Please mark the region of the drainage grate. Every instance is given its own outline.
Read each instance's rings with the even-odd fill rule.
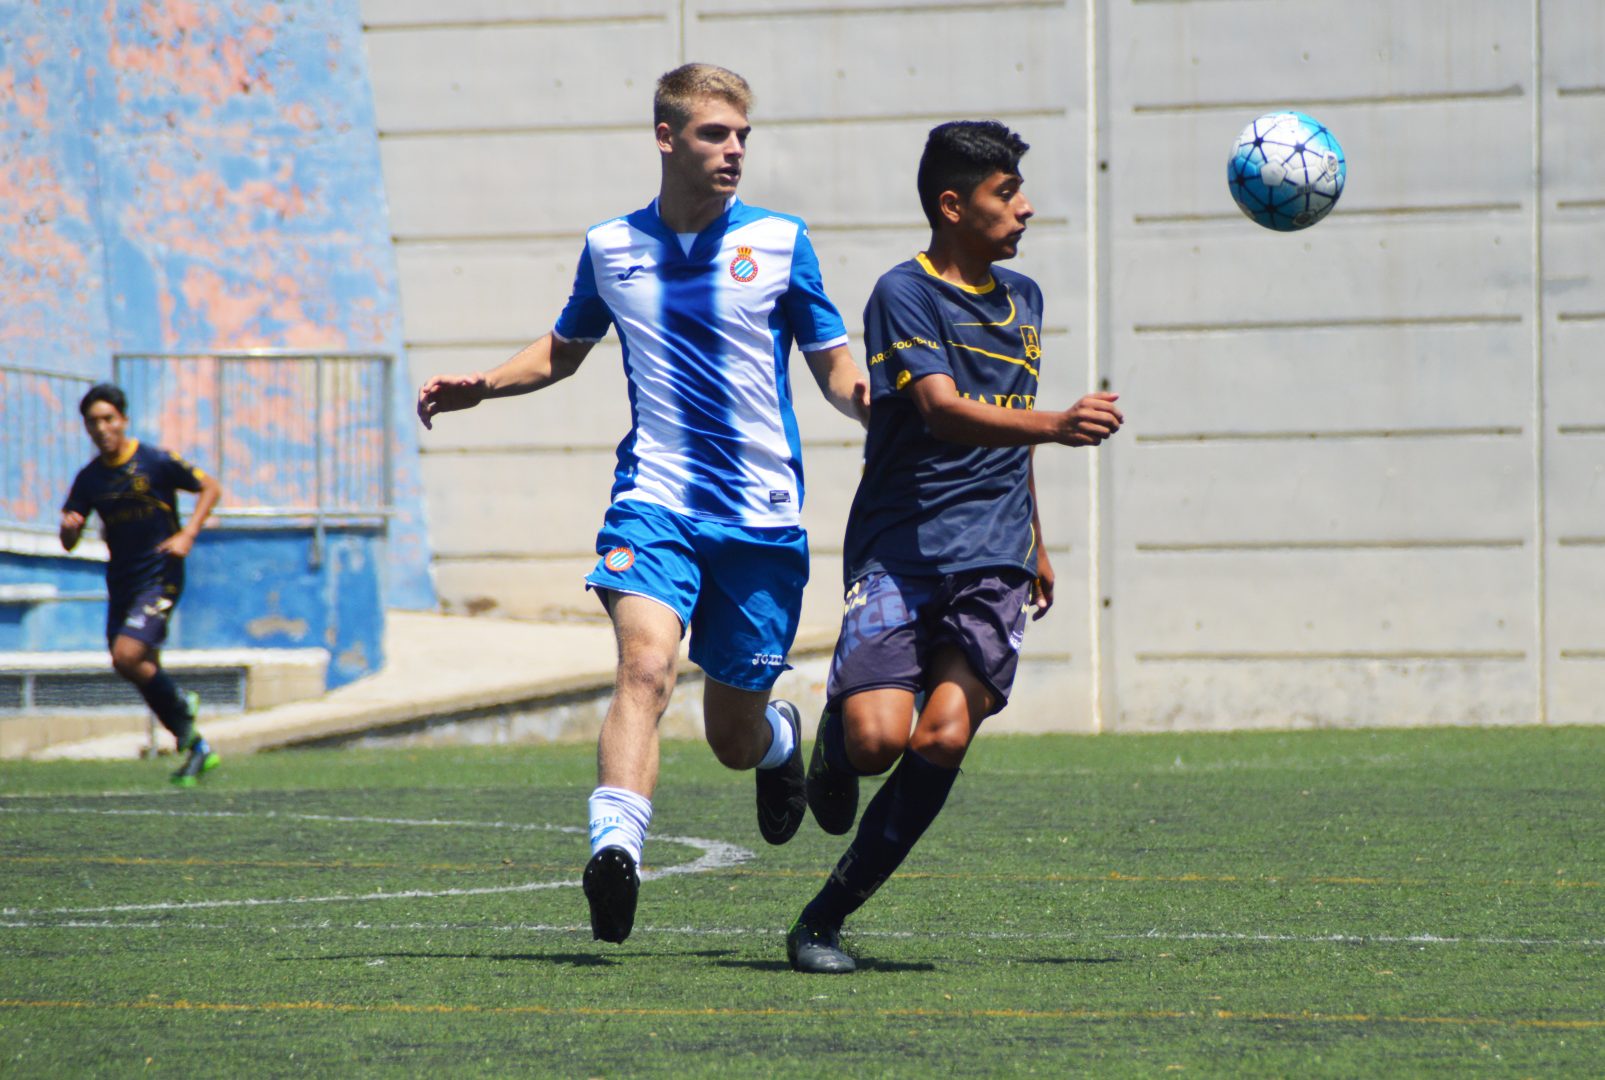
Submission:
[[[133,687],[112,672],[44,673],[0,673],[0,711],[47,712],[79,710],[144,712],[146,706]],[[205,712],[238,712],[244,710],[246,674],[244,667],[196,670],[170,670],[182,690],[199,692]]]

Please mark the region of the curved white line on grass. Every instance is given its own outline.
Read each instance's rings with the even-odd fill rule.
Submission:
[[[518,885],[436,890],[410,890],[310,897],[246,898],[44,909],[0,908],[2,916],[106,914],[121,912],[183,910],[358,902],[400,899],[426,899],[529,892],[580,885],[579,879],[522,883]],[[1,813],[67,813],[115,816],[150,816],[303,820],[344,824],[373,824],[395,826],[480,828],[573,833],[586,833],[580,827],[508,822],[482,822],[442,819],[415,819],[333,815],[292,812],[188,811],[67,807],[0,808]],[[701,850],[701,856],[689,863],[641,872],[642,881],[675,875],[702,873],[735,866],[755,858],[753,851],[722,841],[694,837],[660,836],[658,842],[683,844]]]

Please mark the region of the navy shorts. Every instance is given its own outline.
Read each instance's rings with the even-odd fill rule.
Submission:
[[[701,521],[641,500],[622,500],[609,507],[595,545],[600,559],[585,580],[589,588],[643,596],[660,602],[678,615],[683,633],[690,631],[690,657],[712,680],[744,690],[768,690],[787,667],[787,656],[797,633],[803,590],[810,572],[805,530],[794,526],[760,528]]]
[[[120,596],[114,596],[109,600],[106,630],[109,648],[119,636],[131,637],[153,648],[161,646],[166,639],[169,624],[179,597],[179,590],[171,585],[154,585]]]
[[[1033,576],[1024,570],[988,568],[944,576],[913,576],[874,571],[857,580],[847,591],[842,625],[827,684],[827,702],[833,707],[847,696],[874,689],[901,688],[917,694],[925,689],[925,668],[935,650],[944,645],[956,645],[997,701],[993,713],[1005,707],[1017,671],[1019,654],[1031,608]]]

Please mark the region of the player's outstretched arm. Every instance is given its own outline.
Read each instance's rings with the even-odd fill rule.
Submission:
[[[840,412],[867,427],[870,403],[870,392],[867,378],[852,357],[850,348],[844,344],[827,349],[804,353],[805,358],[816,381],[827,400]]]
[[[441,413],[472,408],[487,398],[510,396],[532,392],[572,375],[579,367],[594,343],[585,341],[567,341],[549,332],[488,373],[457,374],[432,377],[420,388],[417,407],[419,419],[427,429],[432,429],[432,417]]]
[[[932,373],[914,381],[908,390],[930,433],[939,439],[964,445],[991,447],[1035,445],[1051,442],[1074,446],[1096,446],[1118,430],[1124,418],[1115,403],[1119,395],[1108,393],[1089,394],[1065,411],[1006,408],[960,396],[951,376]]]

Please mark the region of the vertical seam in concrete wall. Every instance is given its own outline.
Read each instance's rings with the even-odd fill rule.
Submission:
[[[1102,242],[1100,184],[1101,115],[1102,101],[1099,91],[1098,0],[1083,0],[1085,5],[1086,179],[1085,231],[1087,304],[1085,337],[1088,391],[1099,388],[1099,368],[1101,287],[1099,250]],[[1104,729],[1104,619],[1102,603],[1103,582],[1101,452],[1096,446],[1088,451],[1088,569],[1090,705],[1092,732],[1101,733]]]
[[[1532,222],[1533,322],[1532,339],[1534,388],[1532,414],[1534,429],[1534,598],[1535,610],[1537,722],[1548,723],[1549,677],[1547,619],[1547,536],[1545,367],[1544,360],[1545,331],[1544,286],[1544,99],[1545,95],[1542,0],[1532,0],[1532,141],[1533,213]]]

